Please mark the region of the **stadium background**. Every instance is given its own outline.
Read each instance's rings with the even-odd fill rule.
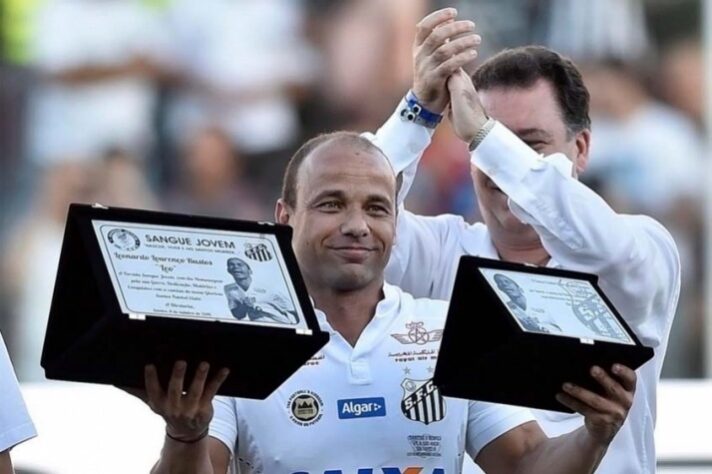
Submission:
[[[32,397],[43,400],[48,390],[64,390],[44,381],[39,359],[68,202],[86,202],[271,221],[284,165],[298,144],[317,133],[336,129],[375,130],[391,112],[411,82],[411,46],[415,23],[427,12],[446,5],[457,6],[462,16],[474,19],[483,38],[481,60],[502,48],[531,43],[545,44],[573,58],[582,69],[592,95],[593,140],[590,167],[581,179],[601,193],[618,211],[649,214],[662,221],[675,237],[683,260],[683,290],[662,376],[684,397],[702,386],[693,380],[712,377],[712,309],[706,267],[710,268],[709,205],[712,166],[708,159],[709,123],[705,80],[706,48],[705,18],[712,16],[704,0],[430,0],[0,0],[0,321],[0,326],[20,379]],[[406,206],[425,215],[451,212],[479,219],[465,149],[444,122],[425,156]]]

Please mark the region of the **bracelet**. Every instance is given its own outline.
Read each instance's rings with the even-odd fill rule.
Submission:
[[[405,97],[405,107],[400,112],[401,120],[412,122],[433,129],[440,123],[443,117],[442,115],[431,111],[421,105],[416,95],[410,90]]]
[[[175,437],[169,434],[169,433],[166,427],[166,431],[165,433],[167,437],[174,441],[186,444],[193,444],[198,442],[207,437],[209,430],[207,427],[198,437],[191,439],[186,440]]]
[[[479,130],[469,145],[469,150],[470,152],[474,151],[494,127],[497,122],[493,118],[488,118],[484,125]]]

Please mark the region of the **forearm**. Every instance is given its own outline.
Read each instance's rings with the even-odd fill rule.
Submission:
[[[172,440],[166,435],[160,459],[151,470],[151,474],[213,474],[214,472],[210,459],[209,448],[209,436],[195,443],[183,443]]]
[[[511,210],[519,219],[535,228],[548,252],[558,263],[571,269],[592,272],[602,276],[606,273],[639,273],[639,267],[648,263],[661,254],[675,253],[674,244],[664,228],[651,219],[619,215],[597,194],[572,176],[572,164],[564,155],[558,154],[542,158],[504,126],[498,123],[472,153],[471,162],[488,176],[509,197]]]
[[[606,453],[607,446],[591,438],[585,427],[582,427],[568,434],[546,440],[538,444],[536,448],[522,458],[516,474],[540,473],[545,472],[550,474],[587,473],[593,473]]]
[[[13,474],[14,472],[11,459],[9,449],[4,451],[0,452],[0,474]]]
[[[389,161],[396,174],[402,174],[402,181],[398,195],[398,203],[403,203],[415,178],[418,164],[425,150],[429,146],[434,130],[412,122],[404,121],[400,116],[400,112],[405,106],[405,101],[401,101],[395,111],[389,118],[378,130],[375,135],[368,134],[366,135],[375,145],[379,147]]]

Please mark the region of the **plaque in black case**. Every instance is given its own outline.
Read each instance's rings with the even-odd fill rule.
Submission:
[[[449,396],[565,412],[572,412],[554,399],[564,382],[571,382],[599,393],[604,389],[590,376],[590,369],[594,364],[609,370],[613,363],[620,363],[635,369],[653,357],[653,350],[643,345],[599,287],[595,275],[558,269],[544,268],[467,256],[460,260],[434,377],[434,381],[444,395]]]
[[[154,363],[164,388],[176,360],[187,360],[186,384],[190,381],[199,361],[211,363],[211,373],[228,366],[231,372],[218,394],[260,399],[269,395],[328,342],[328,334],[320,330],[291,246],[291,227],[281,225],[139,210],[72,204],[69,209],[42,357],[42,365],[48,378],[140,388],[144,386],[144,365]]]

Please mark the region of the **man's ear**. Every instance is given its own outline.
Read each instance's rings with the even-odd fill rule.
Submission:
[[[275,221],[280,224],[290,225],[291,208],[284,200],[280,198],[277,202],[275,208]]]
[[[576,156],[574,164],[577,177],[581,175],[585,170],[588,164],[590,150],[591,136],[591,131],[587,128],[576,134],[575,140],[576,152]]]

